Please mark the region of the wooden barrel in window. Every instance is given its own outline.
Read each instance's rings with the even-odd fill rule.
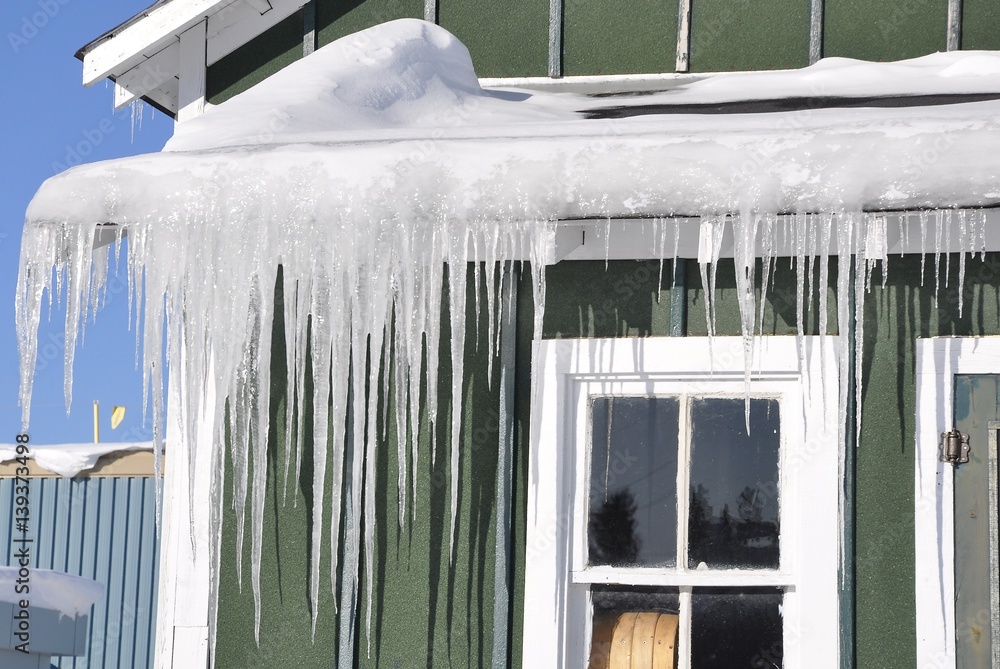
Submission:
[[[654,612],[626,612],[615,618],[595,620],[592,639],[589,669],[675,669],[677,662],[678,615]]]

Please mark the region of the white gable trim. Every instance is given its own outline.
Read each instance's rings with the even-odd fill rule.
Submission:
[[[170,113],[178,112],[178,79],[181,75],[179,40],[181,36],[200,23],[207,21],[205,33],[205,66],[211,65],[294,13],[305,4],[305,0],[176,0],[158,7],[83,54],[83,84],[88,87],[108,76],[116,81],[115,107],[121,107],[140,97],[147,97]]]

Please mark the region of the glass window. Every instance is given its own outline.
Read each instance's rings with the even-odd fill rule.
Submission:
[[[780,563],[779,466],[781,433],[779,401],[771,398],[746,398],[683,396],[595,396],[590,398],[590,441],[587,540],[588,567],[612,567],[628,571],[607,576],[616,584],[591,587],[592,633],[589,669],[615,667],[628,654],[633,665],[637,654],[684,652],[694,669],[762,666],[781,667],[783,589],[779,588],[739,587],[668,588],[623,583],[653,579],[664,570],[677,571],[678,563],[698,572],[717,570],[778,570]],[[679,618],[690,619],[690,649],[678,649]],[[679,488],[687,500],[687,526],[678,523],[680,509]]]
[[[596,397],[592,403],[592,446],[590,462],[590,503],[588,525],[589,564],[620,566],[672,566],[676,565],[677,521],[676,485],[679,403],[677,398],[631,397]]]
[[[524,666],[600,669],[630,666],[667,666],[683,669],[764,667],[770,669],[835,669],[839,666],[838,531],[838,392],[836,368],[839,342],[835,337],[801,339],[790,337],[763,337],[757,344],[747,412],[743,340],[739,337],[541,340],[532,361],[539,385],[532,399],[526,516],[522,661]]]

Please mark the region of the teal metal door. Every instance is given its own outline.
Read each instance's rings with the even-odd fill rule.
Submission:
[[[957,375],[955,379],[955,428],[969,435],[969,462],[954,465],[955,586],[956,664],[957,669],[1000,669],[1000,621],[998,617],[1000,570],[998,563],[998,541],[997,446],[1000,429],[1000,375]]]

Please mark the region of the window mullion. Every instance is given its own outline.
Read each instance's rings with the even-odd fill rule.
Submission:
[[[676,567],[678,571],[687,571],[687,566],[689,512],[690,492],[689,488],[690,468],[690,425],[691,407],[690,396],[681,396],[681,410],[679,414],[678,454],[677,463],[677,540]]]
[[[687,586],[679,587],[679,615],[678,638],[678,669],[691,669],[691,645],[692,631],[691,627],[692,597],[692,588]]]

